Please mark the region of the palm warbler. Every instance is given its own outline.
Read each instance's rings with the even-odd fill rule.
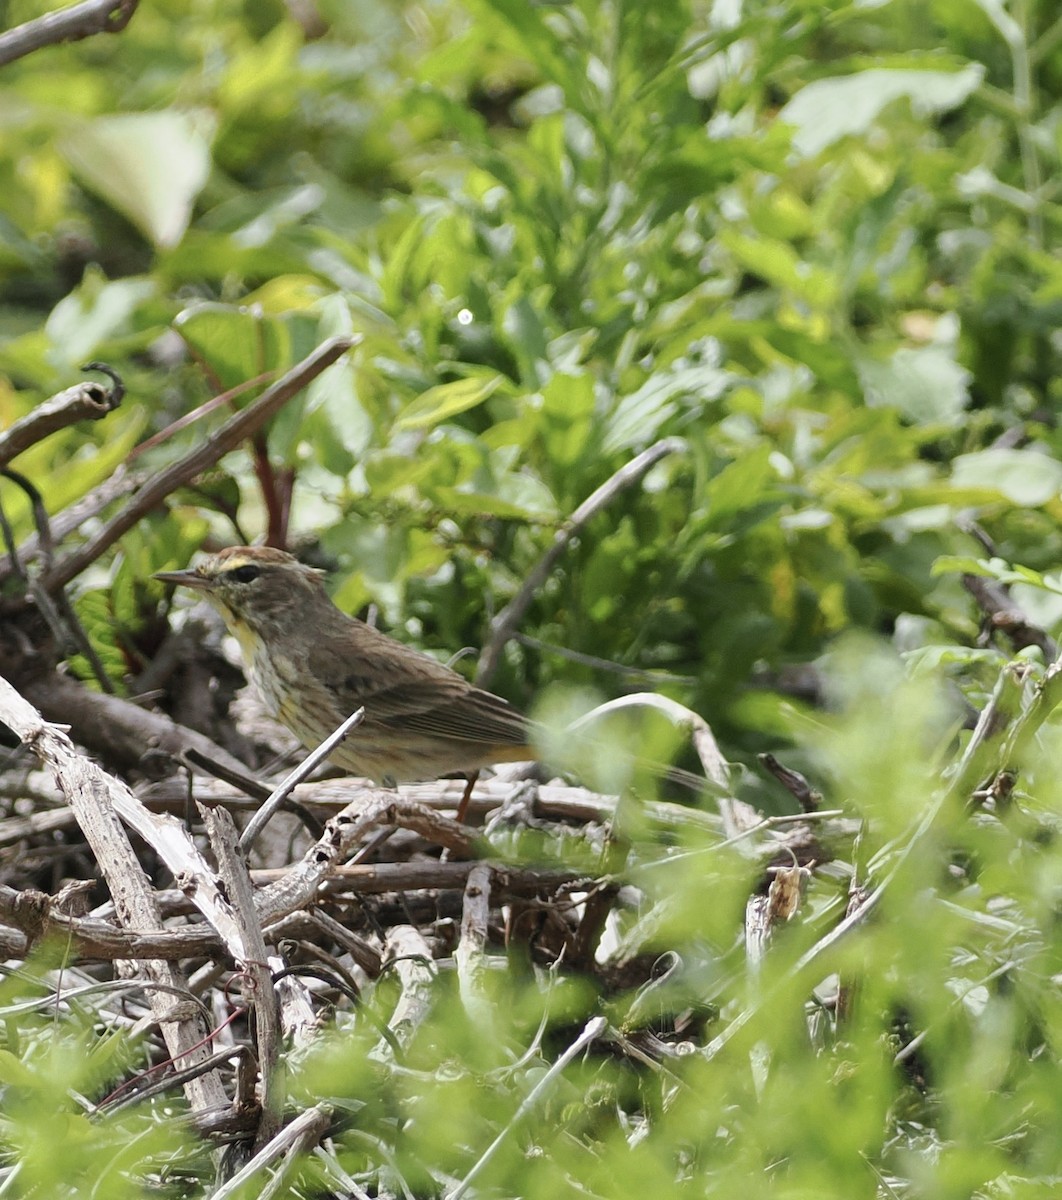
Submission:
[[[239,643],[247,671],[267,707],[308,749],[316,746],[362,705],[366,715],[351,737],[331,754],[331,761],[349,772],[376,780],[415,781],[450,773],[473,773],[485,765],[533,758],[527,720],[504,699],[475,687],[450,668],[341,612],[327,596],[320,573],[286,553],[272,548],[231,547],[205,559],[193,570],[157,573],[156,578],[200,590],[216,608]]]

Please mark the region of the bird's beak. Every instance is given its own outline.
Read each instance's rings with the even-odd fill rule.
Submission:
[[[184,570],[180,571],[155,573],[153,577],[165,583],[181,585],[198,590],[209,590],[212,586],[211,580],[199,574],[194,570]]]

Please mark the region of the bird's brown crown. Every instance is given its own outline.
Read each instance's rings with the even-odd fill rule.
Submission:
[[[179,581],[205,592],[233,625],[233,619],[245,622],[260,631],[264,626],[281,632],[307,613],[307,608],[331,610],[319,571],[306,566],[286,552],[270,547],[230,547],[206,558],[192,571],[183,574]]]

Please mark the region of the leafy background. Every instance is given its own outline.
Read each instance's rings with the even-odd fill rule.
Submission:
[[[164,625],[152,571],[186,564],[200,546],[264,537],[306,550],[331,569],[336,601],[351,612],[377,605],[385,628],[440,654],[484,643],[489,617],[512,597],[565,516],[639,450],[668,435],[685,444],[587,526],[540,591],[491,685],[526,708],[563,689],[663,691],[705,716],[743,772],[739,794],[770,813],[788,804],[755,767],[755,752],[779,749],[836,803],[867,817],[869,865],[917,821],[953,756],[965,705],[984,706],[1010,650],[978,639],[979,616],[959,577],[963,570],[997,575],[1040,624],[1058,626],[1062,469],[1058,461],[1062,300],[1062,19],[1047,0],[824,3],[455,0],[283,3],[202,0],[141,6],[124,33],[36,53],[0,74],[0,419],[7,425],[102,358],[125,376],[130,398],[106,422],[53,436],[17,461],[55,512],[106,478],[140,441],[220,392],[284,369],[335,332],[362,340],[249,446],[126,535],[112,561],[77,581],[74,602],[120,687],[148,665]],[[780,953],[767,1037],[775,1064],[765,1089],[751,1086],[746,1055],[692,1059],[654,1087],[596,1064],[566,1076],[566,1093],[496,1162],[492,1183],[506,1194],[886,1196],[1047,1196],[1062,1175],[1057,1139],[1057,785],[1049,764],[1057,735],[1047,720],[1021,763],[1024,820],[969,819],[954,802],[876,918],[828,969],[858,973],[864,990],[856,1024],[808,1041],[802,1016],[811,979],[785,972],[844,903],[837,881],[812,881],[810,929]],[[444,1007],[414,1082],[374,1098],[356,1037],[305,1086],[362,1097],[362,1155],[386,1140],[396,1106],[412,1118],[399,1152],[415,1192],[426,1194],[516,1106],[499,1058],[482,1062]],[[656,885],[681,900],[675,933],[701,966],[687,987],[725,1013],[745,988],[730,971],[750,869],[720,853]],[[6,1052],[29,1066],[4,1134],[50,1194],[77,1187],[54,1161],[26,1149],[75,1080],[33,1065],[54,1053],[32,1034]],[[526,1045],[541,1014],[499,982],[499,1046]],[[223,409],[143,452],[137,465],[165,465],[225,417]],[[904,1023],[926,1035],[916,1070],[892,1063]],[[82,1149],[110,1162],[120,1134],[96,1125]],[[94,1195],[139,1195],[127,1172],[108,1169]],[[594,1005],[577,989],[550,1011],[557,1024]],[[17,491],[3,501],[20,537],[33,527]],[[5,25],[38,15],[43,5],[5,4]],[[469,1073],[448,1084],[436,1069],[463,1054]]]

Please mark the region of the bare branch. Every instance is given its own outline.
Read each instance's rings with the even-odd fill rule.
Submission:
[[[381,1039],[369,1056],[386,1062],[393,1061],[396,1043],[401,1050],[407,1049],[430,1010],[434,992],[433,983],[438,972],[429,947],[420,931],[411,925],[397,925],[388,931],[387,940],[390,961],[401,985],[401,994],[388,1024],[392,1035]]]
[[[492,869],[488,863],[476,863],[469,873],[465,887],[460,941],[455,953],[460,996],[470,1019],[484,1037],[493,1040],[493,1007],[489,992],[483,987],[487,968],[485,957],[491,896]]]
[[[133,473],[128,471],[124,464],[119,464],[113,473],[97,487],[50,519],[50,541],[60,542],[71,533],[98,515],[113,502],[137,491],[147,479],[147,473]],[[37,533],[26,538],[18,549],[18,559],[21,564],[26,564],[40,556],[49,562],[50,548]],[[6,579],[18,566],[8,554],[0,559],[0,582]]]
[[[219,1188],[211,1193],[211,1200],[226,1200],[240,1192],[244,1185],[258,1172],[282,1156],[286,1163],[292,1161],[297,1154],[306,1152],[314,1146],[324,1134],[331,1120],[331,1109],[322,1103],[303,1111],[273,1137],[271,1141],[260,1149],[251,1160]],[[283,1184],[286,1179],[286,1171],[280,1169],[274,1177],[273,1183]],[[275,1194],[271,1186],[267,1185],[269,1190],[256,1193],[263,1198]]]
[[[54,908],[51,898],[39,892],[21,891],[0,885],[0,921],[24,934],[26,944],[14,954],[23,958],[37,941],[54,933],[67,941],[74,956],[81,959],[108,961],[117,960],[159,959],[173,961],[185,958],[203,958],[220,952],[223,948],[220,938],[210,927],[203,925],[148,932],[120,928],[106,921],[65,915]]]
[[[816,812],[821,806],[823,798],[821,793],[812,788],[806,777],[799,772],[784,765],[772,753],[761,753],[756,756],[762,766],[782,784],[795,798],[804,812]]]
[[[136,9],[138,0],[83,0],[82,3],[40,17],[0,34],[0,67],[47,46],[84,39],[102,33],[117,33],[125,28]]]
[[[1054,640],[1041,628],[1033,623],[1022,609],[1011,597],[1007,587],[987,578],[971,574],[962,574],[962,583],[974,598],[984,613],[987,627],[991,630],[999,630],[1008,636],[1017,651],[1033,645],[1040,649],[1046,662],[1051,663],[1058,657],[1058,647]]]
[[[326,760],[330,755],[363,720],[365,711],[363,707],[358,709],[350,716],[309,754],[299,764],[272,792],[251,819],[240,838],[240,848],[246,851],[250,849],[258,835],[275,813],[286,803],[291,792],[315,770],[317,766]]]
[[[401,809],[455,811],[467,785],[464,780],[441,780],[428,783],[401,784],[394,790],[367,787],[364,782],[353,778],[339,778],[298,785],[293,798],[300,805],[316,813],[335,811],[355,802],[364,805],[375,798],[385,805],[388,798]],[[535,787],[534,815],[579,823],[611,821],[615,815],[618,797],[554,782]],[[674,830],[687,830],[719,835],[722,829],[720,818],[708,811],[668,801],[642,801],[640,810],[653,827]],[[256,809],[262,801],[250,798],[225,782],[197,777],[193,782],[194,798],[245,810]],[[488,814],[504,803],[513,792],[513,783],[500,777],[476,782],[468,811],[474,816]],[[179,780],[163,780],[143,791],[145,802],[158,807],[184,808],[188,788]],[[457,844],[468,847],[469,830],[453,823],[445,829],[465,839]],[[437,844],[451,846],[449,842],[433,837]]]
[[[182,459],[147,478],[128,504],[87,541],[58,562],[42,575],[42,585],[50,591],[67,583],[98,558],[120,537],[178,488],[188,483],[251,435],[354,344],[354,338],[336,337],[323,344],[258,397],[254,402],[232,416],[213,434]]]
[[[685,442],[676,436],[657,442],[625,464],[581,503],[557,531],[549,548],[532,569],[515,597],[492,621],[490,636],[482,651],[477,666],[476,681],[479,686],[486,686],[496,670],[504,647],[513,636],[529,608],[535,594],[547,580],[556,562],[571,541],[596,514],[607,506],[620,494],[636,483],[662,458],[685,448]]]
[[[116,409],[123,393],[119,385],[110,390],[93,381],[84,381],[61,392],[40,404],[31,412],[0,434],[0,466],[4,466],[22,452],[59,430],[85,420],[100,420]],[[0,35],[1,44],[6,35]]]
[[[116,696],[93,692],[69,677],[50,672],[23,683],[23,692],[48,720],[59,721],[70,726],[77,740],[89,749],[106,757],[110,762],[133,766],[139,764],[153,752],[178,757],[191,747],[204,755],[245,772],[246,767],[206,736],[178,724],[163,714],[145,709],[132,702]]]
[[[78,755],[62,728],[48,723],[6,680],[0,679],[0,720],[31,748],[49,769],[68,800],[98,860],[123,926],[143,932],[156,932],[163,923],[157,900],[114,811],[116,798],[136,801],[128,789],[92,762]],[[205,1057],[206,1028],[199,1013],[174,1012],[173,1000],[152,987],[148,997],[172,1057],[183,1059],[183,1066],[193,1065]],[[223,1103],[226,1098],[217,1074],[212,1072],[187,1083],[188,1100],[194,1110]],[[142,967],[149,979],[172,988],[185,986],[174,965],[160,960],[147,960]]]
[[[255,1016],[254,1025],[259,1076],[258,1091],[261,1107],[261,1118],[255,1143],[259,1148],[279,1130],[283,1101],[283,1074],[276,1071],[280,1045],[278,1009],[265,941],[255,908],[253,888],[238,841],[238,833],[231,815],[222,808],[203,809],[203,814],[225,892],[232,906],[244,948],[241,978],[244,997]]]
[[[392,790],[363,787],[356,792],[356,798],[328,822],[321,838],[281,880],[262,890],[257,896],[256,904],[262,925],[271,924],[288,913],[308,905],[314,898],[319,887],[336,867],[342,858],[367,830],[377,825],[398,825],[411,829],[454,852],[466,855],[472,851],[473,839],[466,827],[423,806],[402,801]]]

